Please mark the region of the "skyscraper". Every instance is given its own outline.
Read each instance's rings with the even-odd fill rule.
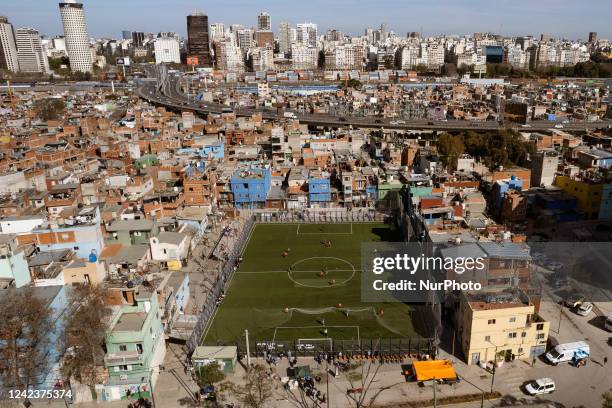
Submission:
[[[208,16],[203,14],[200,12],[195,12],[187,17],[187,28],[188,42],[187,46],[188,50],[188,57],[194,57],[198,59],[198,64],[204,66],[211,66],[212,64],[210,49],[209,36]]]
[[[588,41],[589,43],[593,43],[597,42],[597,32],[589,32]]]
[[[272,27],[270,15],[266,12],[265,11],[260,13],[257,19],[257,31],[272,31],[271,27]]]
[[[12,26],[6,17],[0,15],[0,69],[4,69],[15,72],[19,70],[17,50],[14,31]]]
[[[297,42],[298,42],[304,45],[311,46],[317,46],[318,40],[318,29],[317,24],[311,23],[302,23],[297,25]]]
[[[132,32],[128,30],[123,30],[122,33],[122,39],[124,40],[128,40],[132,39]]]
[[[145,36],[144,33],[145,32],[137,32],[135,31],[131,33],[132,42],[133,46],[138,46],[138,47],[143,45]]]
[[[289,54],[291,50],[291,28],[288,22],[281,22],[279,25],[279,52],[285,55]]]
[[[47,57],[45,51],[43,50],[41,38],[38,31],[32,28],[19,28],[16,32],[16,41],[18,48],[18,57],[20,70],[24,72],[37,72],[44,73],[49,72],[49,66]]]
[[[67,50],[71,69],[74,71],[91,72],[93,65],[92,53],[91,53],[88,33],[84,16],[83,3],[78,3],[74,0],[67,0],[59,4]]]

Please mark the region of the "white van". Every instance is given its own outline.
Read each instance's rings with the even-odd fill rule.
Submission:
[[[572,361],[572,359],[576,356],[580,358],[588,357],[590,354],[590,349],[588,343],[582,341],[577,342],[561,344],[554,347],[554,349],[545,354],[546,358],[551,364],[556,365],[559,363]]]
[[[609,315],[604,322],[604,328],[607,330],[612,332],[612,315]]]

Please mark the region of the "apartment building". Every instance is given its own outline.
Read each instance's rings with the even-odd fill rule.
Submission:
[[[460,297],[459,309],[457,315],[457,331],[460,344],[468,365],[474,365],[490,362],[510,361],[517,359],[530,361],[545,352],[550,323],[542,319],[535,311],[535,306],[523,291],[514,289],[484,292],[461,292]]]

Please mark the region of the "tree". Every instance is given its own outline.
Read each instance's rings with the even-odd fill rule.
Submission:
[[[64,110],[65,106],[64,102],[60,99],[54,98],[46,98],[35,101],[34,105],[34,109],[38,117],[45,121],[57,119]]]
[[[52,312],[46,301],[36,296],[31,288],[23,290],[12,290],[6,293],[0,300],[0,310],[2,310],[2,317],[0,321],[0,377],[6,387],[17,389],[27,389],[31,386],[38,383],[47,365],[47,353],[50,340],[50,335],[53,331]]]
[[[271,379],[266,372],[266,368],[261,365],[252,365],[244,376],[244,380],[245,384],[241,386],[231,384],[233,395],[237,396],[241,403],[250,408],[262,408],[266,406],[268,401],[273,397],[273,384]]]
[[[372,361],[366,363],[362,362],[351,365],[349,371],[344,375],[352,390],[360,389],[362,392],[343,392],[347,400],[348,407],[362,408],[373,407],[382,393],[400,384],[400,382],[378,388],[378,389],[373,388],[373,384],[377,382],[378,372],[382,365]]]
[[[465,146],[461,137],[452,135],[447,133],[444,133],[440,135],[438,142],[438,151],[440,154],[442,163],[446,166],[453,168],[456,168],[458,157],[463,154],[465,150]]]
[[[602,395],[602,408],[612,408],[612,392],[607,392],[603,394]]]
[[[212,362],[214,363],[207,364],[201,367],[197,373],[197,382],[200,387],[217,383],[225,379],[225,375],[217,362]]]
[[[73,377],[81,383],[93,386],[97,383],[97,368],[103,365],[104,351],[104,341],[108,326],[111,310],[105,303],[106,291],[102,287],[90,285],[76,286],[71,296],[72,309],[67,316],[63,338],[59,349],[64,355],[61,368],[62,374],[67,378]]]

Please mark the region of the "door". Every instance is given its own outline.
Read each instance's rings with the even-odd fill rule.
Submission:
[[[529,359],[532,360],[535,358],[536,358],[545,353],[545,346],[543,345],[541,346],[535,346],[531,347],[530,352]]]
[[[480,353],[478,352],[476,353],[472,353],[471,362],[472,365],[478,365],[480,361]]]

